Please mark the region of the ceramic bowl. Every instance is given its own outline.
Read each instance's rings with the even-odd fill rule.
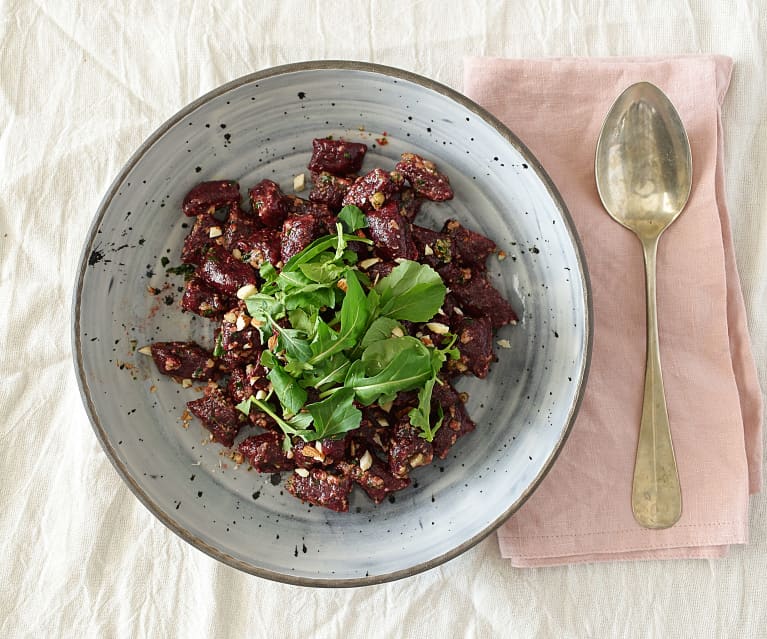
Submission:
[[[453,558],[491,533],[519,508],[549,470],[574,421],[587,375],[591,340],[590,296],[586,267],[569,213],[543,168],[513,133],[472,101],[445,86],[401,70],[364,63],[330,61],[283,66],[252,74],[220,87],[181,110],[149,137],[117,176],[100,205],[85,244],[74,296],[73,337],[74,357],[83,400],[97,436],[112,464],[141,502],[171,530],[202,551],[241,570],[283,582],[319,586],[367,585],[411,575]],[[494,283],[515,307],[522,321],[498,332],[511,348],[497,348],[498,359],[487,380],[463,379],[458,388],[469,393],[468,409],[479,428],[456,444],[447,459],[412,472],[412,486],[377,506],[355,490],[348,514],[302,505],[274,477],[235,467],[196,421],[183,426],[185,402],[200,395],[158,374],[151,359],[136,350],[152,341],[194,338],[211,345],[213,324],[178,309],[183,277],[166,274],[166,266],[176,265],[189,221],[180,212],[182,197],[201,180],[232,178],[245,188],[268,177],[292,193],[293,176],[306,170],[312,138],[332,135],[368,143],[365,167],[392,167],[401,153],[409,150],[435,161],[449,177],[457,197],[448,203],[425,205],[418,223],[438,227],[447,215],[494,239],[508,259],[488,261]]]

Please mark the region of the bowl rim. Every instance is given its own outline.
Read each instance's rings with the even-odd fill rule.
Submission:
[[[101,446],[115,470],[136,497],[160,522],[185,541],[211,557],[241,571],[264,578],[293,585],[335,588],[375,585],[409,577],[431,569],[459,556],[493,533],[521,507],[538,487],[557,459],[571,431],[582,402],[591,363],[594,327],[591,284],[583,247],[568,208],[550,177],[533,153],[505,124],[469,98],[442,83],[406,70],[381,64],[351,60],[311,60],[271,67],[245,75],[217,87],[182,108],[155,130],[130,157],[117,174],[100,203],[89,228],[81,254],[73,294],[71,333],[73,361],[80,393],[87,415]],[[119,459],[98,417],[84,368],[83,347],[80,339],[81,301],[85,273],[99,227],[117,192],[129,173],[155,143],[171,128],[205,103],[235,88],[269,78],[298,72],[327,70],[358,71],[374,73],[414,83],[456,102],[490,125],[510,144],[523,155],[541,180],[558,209],[575,250],[584,297],[585,321],[585,357],[576,382],[577,392],[559,439],[536,477],[517,499],[494,521],[477,534],[442,555],[406,568],[378,575],[356,578],[321,578],[295,576],[260,567],[234,557],[200,539],[180,525],[149,497],[133,478],[128,468]]]

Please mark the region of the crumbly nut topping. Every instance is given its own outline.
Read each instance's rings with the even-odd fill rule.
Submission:
[[[304,445],[301,451],[305,457],[309,457],[318,461],[322,463],[325,459],[325,455],[313,446],[309,445]]]

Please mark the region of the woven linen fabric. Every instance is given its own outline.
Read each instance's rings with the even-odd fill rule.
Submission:
[[[518,569],[501,557],[495,535],[442,567],[395,583],[345,590],[312,590],[265,581],[224,566],[184,543],[147,512],[120,480],[97,443],[82,406],[71,361],[70,320],[72,288],[82,245],[101,198],[121,167],[144,139],[180,108],[222,83],[269,66],[311,59],[359,59],[405,68],[461,90],[465,56],[518,58],[632,56],[719,53],[734,59],[733,76],[722,110],[727,198],[754,353],[763,387],[767,377],[767,215],[767,75],[767,15],[760,0],[652,2],[557,0],[448,2],[440,0],[399,3],[380,1],[191,2],[6,0],[0,4],[0,402],[0,637],[179,638],[297,637],[576,637],[764,637],[767,624],[767,499],[763,493],[751,498],[749,542],[719,560],[648,561]]]
[[[502,554],[521,566],[590,561],[723,556],[729,544],[747,541],[748,489],[757,492],[762,482],[762,399],[751,351],[724,199],[724,182],[720,106],[729,84],[733,62],[724,56],[684,56],[671,58],[636,58],[515,60],[479,58],[466,61],[465,90],[517,132],[548,169],[572,215],[584,247],[594,299],[594,344],[589,378],[578,418],[558,462],[529,501],[498,533]],[[659,338],[668,411],[682,491],[683,511],[679,522],[667,530],[647,530],[633,520],[630,498],[644,387],[645,322],[644,268],[638,238],[606,215],[596,189],[593,160],[602,121],[595,115],[606,114],[615,98],[631,83],[651,81],[667,92],[688,132],[693,160],[692,191],[682,216],[663,234],[658,250],[657,285]]]

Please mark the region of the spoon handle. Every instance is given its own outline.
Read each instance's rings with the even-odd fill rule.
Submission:
[[[644,527],[658,529],[671,527],[679,520],[682,510],[681,490],[669,425],[661,367],[658,333],[656,299],[656,258],[659,236],[642,239],[646,277],[647,315],[647,344],[644,399],[634,471],[632,495],[632,508],[635,520]]]

